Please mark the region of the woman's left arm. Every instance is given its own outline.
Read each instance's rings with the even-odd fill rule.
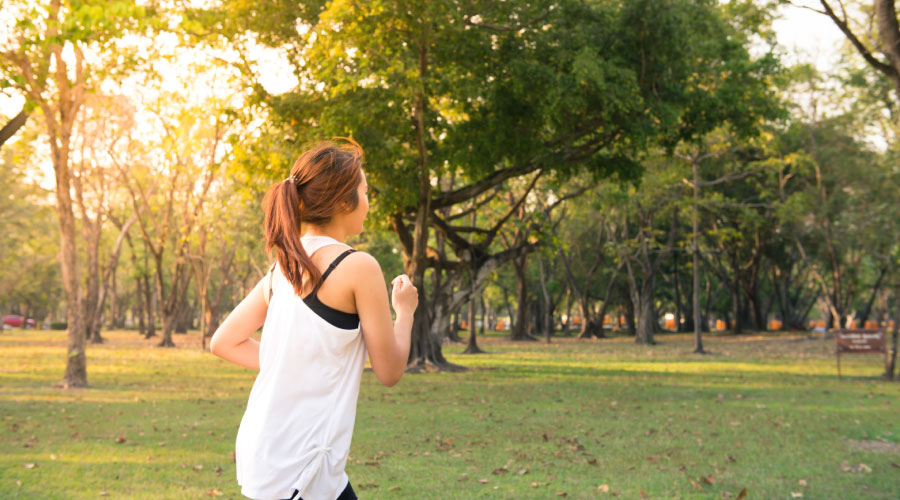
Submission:
[[[226,360],[248,368],[259,370],[259,342],[250,336],[264,324],[268,307],[264,297],[264,280],[261,280],[257,285],[227,317],[217,330],[210,341],[210,350],[213,354]]]

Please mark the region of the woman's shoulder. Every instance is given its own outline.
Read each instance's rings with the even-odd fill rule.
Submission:
[[[363,250],[356,250],[355,250],[345,258],[347,267],[362,273],[368,273],[376,271],[380,274],[381,273],[381,269],[380,265],[375,257]]]

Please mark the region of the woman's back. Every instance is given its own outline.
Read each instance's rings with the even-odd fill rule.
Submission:
[[[350,139],[347,144],[322,143],[302,153],[286,179],[273,185],[263,200],[265,245],[278,263],[223,321],[210,341],[210,351],[223,359],[258,371],[236,439],[237,476],[244,494],[255,499],[352,500],[356,498],[344,471],[352,433],[363,365],[367,354],[375,377],[387,387],[396,384],[402,376],[409,356],[411,330],[418,300],[416,288],[405,274],[392,280],[390,303],[380,264],[369,254],[351,251],[341,242],[351,235],[360,234],[369,208],[362,149]],[[262,341],[255,341],[253,333],[263,327]],[[396,319],[391,319],[390,306],[396,311]]]
[[[266,279],[271,279],[271,297],[260,343],[260,371],[251,391],[246,412],[242,420],[236,443],[237,471],[243,494],[252,498],[288,498],[295,488],[303,498],[335,498],[348,482],[344,470],[354,424],[360,380],[366,354],[357,316],[340,299],[348,290],[335,275],[344,274],[336,270],[332,276],[324,263],[345,257],[345,247],[329,237],[304,237],[301,241],[307,253],[324,275],[320,290],[301,298],[276,264]]]

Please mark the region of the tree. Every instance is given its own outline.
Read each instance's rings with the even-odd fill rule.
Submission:
[[[391,226],[401,243],[406,271],[417,285],[424,285],[427,269],[457,272],[466,250],[471,263],[496,261],[478,234],[441,226],[440,209],[452,208],[449,219],[459,215],[504,182],[540,171],[568,175],[584,169],[599,178],[616,174],[629,179],[639,174],[636,157],[652,138],[662,135],[690,116],[682,114],[690,100],[696,113],[704,92],[687,92],[695,71],[723,71],[722,50],[730,31],[710,1],[671,0],[661,9],[659,2],[477,2],[448,0],[433,2],[316,2],[260,6],[228,1],[218,13],[196,13],[197,25],[214,26],[238,47],[249,39],[283,49],[301,82],[294,91],[278,96],[269,95],[257,84],[259,100],[267,104],[280,125],[274,132],[299,144],[310,138],[351,135],[366,148],[370,183],[380,190],[374,207]],[[441,353],[435,315],[425,286],[416,317],[410,364],[448,366]],[[432,229],[457,246],[457,262],[440,262],[431,252]],[[702,44],[706,60],[699,61],[691,47]],[[457,181],[451,185],[436,182],[452,173]],[[251,64],[242,64],[248,77],[254,78]],[[747,67],[728,66],[740,73]],[[250,168],[269,171],[259,164]]]
[[[113,157],[119,176],[129,195],[141,236],[151,257],[155,274],[155,297],[161,310],[163,325],[160,347],[174,347],[172,336],[176,320],[184,305],[192,275],[188,256],[192,237],[211,193],[219,186],[223,172],[223,160],[232,148],[225,138],[235,117],[228,110],[227,103],[214,100],[188,104],[186,96],[162,92],[152,108],[161,134],[157,142],[148,147],[135,139],[129,142],[117,157]]]
[[[60,237],[60,260],[68,314],[68,340],[66,369],[62,383],[63,387],[80,387],[87,384],[85,345],[87,326],[86,306],[80,285],[76,242],[76,226],[72,200],[71,141],[74,125],[87,93],[108,78],[115,78],[130,67],[115,60],[120,56],[128,56],[122,44],[111,43],[129,33],[141,31],[145,26],[150,11],[130,1],[112,1],[100,5],[85,1],[51,0],[47,2],[6,2],[3,6],[5,15],[18,19],[14,33],[8,33],[0,43],[0,76],[3,86],[16,88],[26,99],[26,109],[33,107],[40,110],[45,125],[56,182],[56,198]],[[115,58],[108,48],[114,46],[116,50]]]

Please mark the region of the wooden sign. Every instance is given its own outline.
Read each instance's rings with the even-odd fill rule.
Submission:
[[[847,329],[835,331],[838,376],[841,378],[840,359],[842,353],[883,353],[884,357],[885,367],[887,364],[887,357],[886,338],[884,330],[880,329]]]

